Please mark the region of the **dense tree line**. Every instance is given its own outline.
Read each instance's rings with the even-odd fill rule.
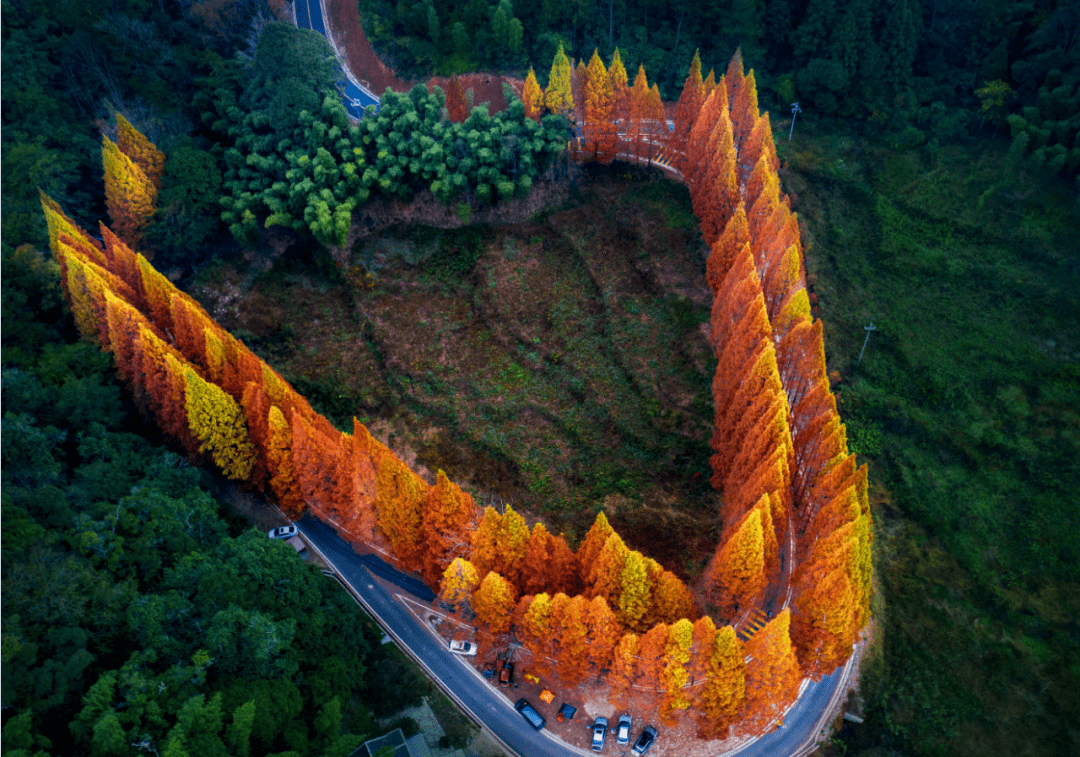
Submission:
[[[987,122],[999,123],[1011,111],[1013,134],[1027,134],[1023,147],[1034,149],[1035,159],[1053,169],[1077,169],[1080,98],[1076,70],[1080,69],[1080,5],[1064,0],[1012,3],[1002,0],[966,0],[956,3],[910,0],[891,2],[815,0],[695,2],[604,0],[532,3],[478,0],[400,2],[359,0],[361,21],[377,49],[405,74],[451,73],[484,68],[544,69],[560,45],[572,59],[587,61],[595,48],[607,59],[617,47],[631,70],[641,63],[652,73],[665,97],[673,97],[686,72],[686,59],[698,48],[707,66],[723,65],[738,46],[771,104],[786,107],[794,101],[817,115],[864,120],[908,142],[924,139],[950,141]],[[505,33],[519,21],[523,35]]]
[[[341,726],[372,728],[368,707],[383,713],[416,697],[415,678],[399,675],[396,686],[385,675],[394,666],[380,650],[374,628],[346,595],[286,546],[225,517],[203,487],[202,473],[181,455],[160,445],[160,434],[142,424],[125,390],[114,380],[113,358],[88,341],[79,341],[61,302],[60,270],[30,245],[13,250],[3,245],[4,291],[2,482],[3,502],[3,750],[10,755],[158,753],[176,755],[348,754],[362,739]],[[369,688],[368,679],[382,680],[377,694]]]

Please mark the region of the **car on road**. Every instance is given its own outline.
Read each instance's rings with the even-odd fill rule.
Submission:
[[[656,729],[651,726],[647,726],[638,738],[631,750],[634,755],[644,756],[650,750],[655,741],[657,734]]]
[[[608,720],[604,717],[597,717],[590,728],[592,733],[591,745],[592,751],[602,751],[604,747],[605,743],[608,725]]]
[[[632,717],[628,714],[623,714],[619,719],[616,729],[616,739],[618,744],[625,745],[629,744],[632,721]]]
[[[276,528],[269,531],[268,535],[270,539],[287,539],[298,535],[299,531],[297,525],[289,525]]]
[[[449,648],[451,652],[461,655],[468,656],[475,656],[477,653],[477,648],[476,644],[471,642],[458,640],[453,640],[449,642]]]
[[[506,661],[503,665],[499,678],[500,686],[509,687],[513,680],[513,671],[514,667],[512,662]]]
[[[515,708],[536,731],[543,729],[546,722],[544,718],[535,710],[524,697],[516,703]]]

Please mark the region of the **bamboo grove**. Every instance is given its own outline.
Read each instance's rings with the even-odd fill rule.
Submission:
[[[704,737],[761,733],[773,726],[796,698],[801,678],[819,679],[849,659],[858,631],[869,621],[871,527],[865,470],[849,452],[826,371],[821,325],[810,314],[797,218],[781,188],[769,117],[758,112],[754,72],[744,73],[738,52],[722,77],[703,76],[696,55],[670,127],[655,85],[650,87],[642,67],[631,84],[618,54],[606,68],[597,56],[575,70],[560,49],[544,92],[530,71],[522,97],[527,115],[537,120],[545,110],[575,118],[580,129],[569,149],[578,161],[667,157],[686,183],[709,249],[706,278],[715,295],[709,337],[718,361],[714,382],[713,486],[723,492],[723,534],[704,576],[694,590],[655,561],[627,546],[601,513],[575,552],[566,541],[511,509],[482,508],[440,471],[432,486],[354,420],[351,434],[336,429],[274,371],[157,271],[135,248],[162,169],[156,148],[122,122],[120,147],[106,139],[103,151],[110,215],[119,234],[101,224],[99,241],[79,227],[45,194],[41,195],[51,244],[77,328],[111,354],[140,407],[191,457],[272,498],[294,519],[308,509],[352,543],[362,544],[440,588],[440,600],[476,622],[483,652],[515,637],[532,657],[527,670],[571,685],[603,684],[615,706],[656,710],[666,724],[691,717]],[[763,621],[753,634],[745,629],[754,614]]]

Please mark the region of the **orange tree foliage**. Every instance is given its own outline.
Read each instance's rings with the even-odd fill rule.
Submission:
[[[512,585],[495,572],[489,572],[480,583],[472,597],[472,608],[480,622],[493,634],[504,633],[509,630],[512,616],[516,602],[516,596]]]
[[[664,569],[652,586],[652,596],[653,604],[651,617],[666,623],[673,623],[680,619],[693,617],[695,606],[693,595],[683,581],[670,571]]]
[[[447,567],[443,573],[439,596],[441,601],[459,610],[468,605],[471,601],[473,594],[480,582],[478,574],[475,568],[466,558],[456,557]]]
[[[469,116],[469,104],[464,90],[455,73],[450,78],[447,86],[446,101],[446,107],[449,120],[455,123],[461,123]]]
[[[610,693],[609,698],[612,704],[621,709],[628,707],[635,683],[638,679],[638,658],[640,650],[640,638],[632,632],[627,632],[619,640],[612,653],[611,672],[608,678],[610,686]]]
[[[429,485],[387,449],[376,463],[376,479],[378,508],[378,526],[404,567],[416,568],[420,561],[422,513],[428,496]]]
[[[701,73],[700,53],[696,51],[692,60],[689,71],[676,107],[674,121],[674,128],[670,138],[670,146],[679,156],[676,160],[676,167],[683,171],[686,164],[685,154],[690,133],[694,123],[705,99],[705,91]]]
[[[705,584],[709,595],[722,617],[731,619],[740,611],[754,605],[766,585],[763,530],[761,512],[755,509],[749,513],[718,548],[706,572]]]
[[[644,66],[640,65],[633,84],[628,93],[628,122],[624,127],[631,146],[631,153],[639,158],[651,159],[655,152],[649,142],[655,129],[652,124],[647,123],[649,104],[649,87]]]
[[[254,447],[255,457],[250,480],[261,487],[266,479],[269,469],[268,453],[270,444],[269,413],[271,403],[259,384],[248,382],[240,402],[244,414],[249,436]]]
[[[743,648],[732,626],[725,626],[716,631],[707,666],[707,679],[696,696],[696,707],[701,728],[706,737],[725,738],[730,726],[736,722],[746,700],[746,665]]]
[[[637,689],[632,695],[641,709],[653,709],[659,706],[662,695],[665,690],[664,675],[668,657],[668,640],[669,628],[666,624],[658,623],[642,635],[639,654],[637,682]]]
[[[587,622],[589,630],[588,654],[591,673],[599,678],[610,668],[615,647],[621,637],[623,630],[615,614],[611,610],[604,598],[599,596],[592,599],[589,605]]]
[[[562,681],[569,686],[576,686],[587,676],[589,664],[588,642],[589,630],[588,620],[589,603],[583,596],[577,595],[569,599],[563,612],[557,632],[559,640],[558,674]]]
[[[615,92],[606,68],[595,49],[588,66],[588,74],[583,84],[583,95],[584,123],[583,127],[585,160],[596,160],[603,163],[610,163],[615,154],[616,133],[614,123]]]
[[[464,552],[473,521],[477,518],[479,512],[470,495],[464,492],[440,470],[437,475],[436,486],[429,488],[422,519],[422,539],[424,548],[421,556],[423,576],[432,584],[436,583],[446,567],[456,556]]]
[[[690,620],[684,618],[669,626],[662,677],[664,690],[661,698],[660,709],[661,718],[667,725],[675,725],[674,716],[676,712],[687,709],[691,703],[688,690],[683,688],[689,681],[687,666],[690,660],[693,641],[693,625]]]
[[[588,584],[592,584],[591,577],[594,563],[608,539],[614,532],[602,510],[596,517],[592,526],[579,546],[576,555],[582,580]]]
[[[489,506],[484,508],[479,524],[471,536],[472,550],[472,560],[480,573],[484,575],[488,572],[497,568],[499,564],[499,550],[498,541],[502,518],[500,514]]]
[[[692,688],[692,695],[696,706],[703,685],[708,676],[709,664],[712,657],[714,642],[716,634],[716,627],[710,616],[703,615],[693,622],[692,641],[689,660],[686,666],[688,681]]]
[[[790,611],[785,609],[745,643],[745,652],[749,659],[746,669],[746,707],[740,722],[740,730],[756,735],[764,733],[779,719],[781,715],[797,696],[799,684],[799,668],[789,636]]]
[[[618,534],[612,533],[598,555],[592,566],[587,584],[590,596],[602,596],[617,613],[622,590],[622,578],[629,551]]]
[[[563,592],[569,595],[576,594],[580,584],[577,575],[577,564],[573,553],[569,548],[564,538],[551,535],[542,523],[536,523],[533,528],[521,565],[521,590],[531,595],[544,591]]]
[[[522,99],[525,109],[527,117],[531,118],[536,121],[539,121],[544,112],[544,97],[543,92],[540,88],[535,75],[534,70],[530,67],[529,71],[524,84],[522,95]]]

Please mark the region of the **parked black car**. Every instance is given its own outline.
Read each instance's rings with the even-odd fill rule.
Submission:
[[[546,722],[544,718],[533,708],[524,697],[516,703],[515,708],[529,723],[537,731],[542,730]]]
[[[641,756],[646,754],[650,749],[655,741],[657,734],[656,728],[648,725],[639,736],[632,749],[633,754]]]

